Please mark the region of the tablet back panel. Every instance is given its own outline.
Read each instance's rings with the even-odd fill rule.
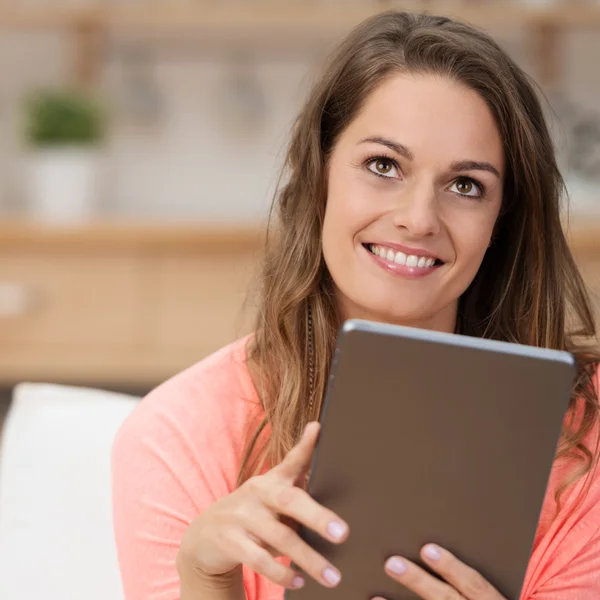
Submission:
[[[309,491],[322,504],[334,510],[350,524],[351,535],[342,546],[331,545],[310,531],[301,530],[301,535],[342,570],[343,581],[336,589],[326,589],[308,578],[304,589],[286,593],[289,600],[363,600],[379,595],[391,600],[418,598],[388,578],[382,570],[386,558],[395,553],[419,562],[419,549],[429,541],[444,546],[481,573],[510,600],[519,597],[574,377],[573,357],[568,353],[355,320],[346,322],[341,333],[323,410],[321,434],[313,463]]]

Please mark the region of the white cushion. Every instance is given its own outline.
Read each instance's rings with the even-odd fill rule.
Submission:
[[[112,442],[120,425],[140,399],[134,397],[96,390],[41,384],[21,384],[16,388],[2,436],[0,463],[0,599],[5,600],[118,600],[123,598],[113,534],[110,477],[110,462]]]

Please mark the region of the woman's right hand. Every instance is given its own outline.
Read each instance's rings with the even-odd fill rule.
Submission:
[[[348,535],[348,526],[342,519],[316,502],[300,487],[308,472],[319,432],[319,423],[310,423],[306,428],[302,438],[281,463],[265,474],[251,478],[231,494],[216,502],[191,524],[184,537],[179,551],[178,564],[184,564],[202,577],[217,580],[235,572],[242,564],[275,583],[288,588],[297,589],[305,583],[303,577],[293,569],[275,560],[277,556],[286,556],[305,573],[326,587],[335,587],[342,578],[338,570],[300,538],[296,531],[281,520],[292,521],[310,528],[332,543],[342,543]]]

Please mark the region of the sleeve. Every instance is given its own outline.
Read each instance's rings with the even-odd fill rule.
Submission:
[[[545,558],[541,562],[536,584],[525,600],[595,600],[600,598],[600,468],[597,464],[592,472],[589,487],[580,502],[578,493],[574,491],[569,501],[575,504],[571,509],[565,511],[566,517],[555,526],[545,551]],[[599,423],[595,424],[586,441],[588,448],[597,449],[600,432]],[[595,389],[600,389],[600,370],[595,375]],[[583,480],[579,485],[585,488]]]
[[[580,552],[567,563],[564,568],[541,585],[527,600],[597,600],[600,596],[600,529],[596,528],[590,539]]]
[[[112,465],[114,530],[119,563],[126,600],[178,600],[180,596],[176,558],[181,539],[191,522],[205,509],[235,488],[236,466],[236,452],[233,446],[231,428],[220,403],[206,398],[206,391],[191,383],[184,377],[178,376],[146,397],[121,427],[113,445]]]

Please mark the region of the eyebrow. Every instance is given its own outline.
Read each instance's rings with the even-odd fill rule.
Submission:
[[[486,171],[491,173],[495,175],[496,177],[501,178],[500,174],[497,168],[488,162],[484,162],[468,160],[463,160],[456,162],[452,163],[451,167],[451,171],[455,172],[474,171],[472,170]]]
[[[403,156],[409,160],[413,160],[414,156],[412,152],[407,147],[400,143],[383,137],[376,136],[374,137],[369,137],[361,140],[360,144],[365,143],[373,143],[382,145],[387,147],[395,152],[400,155]]]
[[[501,179],[500,171],[490,163],[484,161],[462,160],[451,163],[450,170],[454,172],[460,172],[477,170],[489,172]],[[361,140],[360,144],[365,143],[373,143],[382,145],[387,147],[393,151],[409,160],[413,160],[414,156],[409,148],[400,143],[383,137],[376,136],[366,138]]]

